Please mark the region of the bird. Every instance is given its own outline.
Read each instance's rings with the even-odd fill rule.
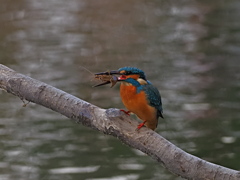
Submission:
[[[162,102],[160,93],[156,87],[152,85],[152,83],[146,79],[145,73],[141,69],[134,67],[130,67],[126,66],[128,67],[123,67],[113,71],[107,72],[111,75],[121,75],[117,79],[118,82],[121,82],[120,89],[120,94],[122,102],[128,111],[120,110],[129,115],[131,113],[135,114],[140,120],[144,121],[137,126],[136,130],[138,130],[145,126],[153,130],[157,129],[158,121],[158,117],[164,118],[163,113]]]

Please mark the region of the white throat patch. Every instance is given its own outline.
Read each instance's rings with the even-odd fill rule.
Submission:
[[[143,80],[145,79],[139,78],[137,80],[141,85],[145,85],[148,84],[147,81]]]

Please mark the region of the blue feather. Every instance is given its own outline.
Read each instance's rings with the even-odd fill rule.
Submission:
[[[143,88],[143,84],[142,86],[139,82],[132,78],[127,78],[129,79],[124,80],[125,82],[130,83],[137,88],[137,93],[141,93],[140,92]]]
[[[159,118],[159,116],[163,118],[162,111],[163,113],[162,104],[161,97],[159,92],[158,89],[151,84],[146,84],[148,85],[143,85],[143,86],[142,90],[146,93],[148,101],[149,101],[149,104],[157,109],[157,115]]]
[[[141,93],[139,92],[144,91],[146,93],[149,104],[157,109],[157,117],[159,117],[159,116],[163,118],[162,111],[163,113],[162,107],[162,103],[160,94],[157,88],[153,86],[150,82],[151,81],[147,81],[148,84],[142,85],[139,82],[132,78],[129,78],[124,81],[130,83],[137,88],[137,93]]]
[[[139,74],[140,78],[144,79],[145,81],[146,79],[145,73],[141,70],[135,67],[124,67],[117,70],[120,71],[125,71],[127,75],[128,74]]]

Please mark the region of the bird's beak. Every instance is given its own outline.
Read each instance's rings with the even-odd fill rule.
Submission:
[[[109,71],[97,73],[95,73],[95,79],[97,79],[103,81],[103,82],[92,87],[96,87],[104,85],[112,83],[110,84],[112,84],[111,87],[113,87],[118,81],[122,81],[123,79],[124,78],[120,78],[123,76],[118,70],[112,70],[114,71]],[[122,75],[119,77],[115,76],[116,75]]]
[[[114,71],[109,71],[97,73],[94,74],[96,75],[117,75],[122,74],[117,70],[112,70]]]

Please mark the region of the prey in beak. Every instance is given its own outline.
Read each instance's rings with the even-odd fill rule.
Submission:
[[[119,71],[115,70],[113,71],[109,71],[97,73],[93,74],[95,75],[95,79],[102,81],[102,83],[95,85],[92,87],[96,87],[104,85],[109,84],[111,83],[111,87],[113,87],[118,81],[122,81],[121,76],[119,77],[113,75],[122,75]]]

